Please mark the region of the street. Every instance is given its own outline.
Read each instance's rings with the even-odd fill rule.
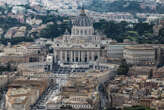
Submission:
[[[99,110],[103,110],[109,106],[110,105],[109,102],[110,104],[109,100],[106,89],[105,87],[109,80],[111,80],[115,77],[116,73],[115,71],[111,71],[109,74],[109,76],[108,80],[104,81],[103,82],[99,84],[98,88],[99,96],[100,94],[99,98],[100,96],[100,101],[99,105],[100,103]]]

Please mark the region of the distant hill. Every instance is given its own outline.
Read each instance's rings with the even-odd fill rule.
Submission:
[[[156,2],[151,1],[147,0],[147,2],[140,2],[136,0],[132,1],[124,0],[105,0],[107,1],[103,0],[93,0],[92,4],[91,4],[85,8],[89,9],[87,10],[91,10],[101,12],[122,12],[139,13],[164,13],[164,5],[156,3]]]
[[[135,13],[139,12],[146,13],[164,13],[164,5],[158,3],[152,0],[13,0],[7,0],[2,2],[4,3],[15,6],[16,5],[25,5],[36,6],[38,5],[47,9],[53,10],[57,10],[61,11],[66,10],[64,11],[73,10],[77,10],[83,4],[89,10],[91,10],[101,12],[126,12]],[[2,4],[0,1],[0,5]]]

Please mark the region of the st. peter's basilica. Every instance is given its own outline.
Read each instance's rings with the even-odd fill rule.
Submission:
[[[93,20],[89,17],[86,14],[84,9],[82,9],[80,15],[75,18],[72,22],[73,24],[71,32],[71,35],[67,30],[64,35],[55,39],[54,42],[54,58],[55,62],[57,62],[59,61],[63,63],[72,63],[76,62],[81,63],[79,62],[84,63],[99,62],[101,59],[101,57],[105,56],[106,52],[105,47],[102,42],[102,39],[106,39],[102,34],[102,36],[98,34],[95,31],[93,27]]]

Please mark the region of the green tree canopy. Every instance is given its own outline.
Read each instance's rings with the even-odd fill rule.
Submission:
[[[129,70],[129,65],[127,64],[125,59],[124,58],[121,62],[121,64],[118,69],[117,72],[118,75],[127,75]]]

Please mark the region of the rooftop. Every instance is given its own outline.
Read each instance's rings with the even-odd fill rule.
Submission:
[[[142,45],[137,45],[135,46],[126,46],[125,49],[138,50],[152,50],[155,49],[151,46],[144,45],[146,46]]]

